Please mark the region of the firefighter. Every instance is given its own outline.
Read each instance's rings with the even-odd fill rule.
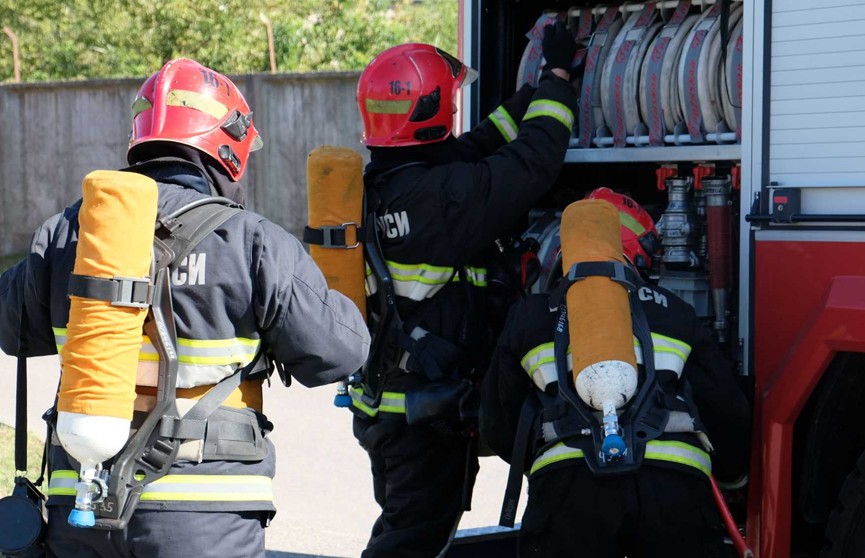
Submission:
[[[480,427],[481,437],[497,454],[529,477],[528,503],[520,527],[519,556],[524,557],[590,556],[595,557],[725,556],[722,520],[712,498],[709,475],[714,474],[719,480],[734,481],[746,472],[749,442],[750,408],[734,377],[732,365],[698,319],[692,307],[671,292],[644,279],[652,257],[661,246],[651,217],[630,198],[602,187],[588,197],[609,201],[619,209],[624,256],[640,274],[634,286],[652,336],[662,412],[677,410],[679,421],[670,418],[663,434],[646,445],[644,460],[635,471],[623,474],[593,474],[585,457],[598,454],[590,435],[556,430],[563,424],[577,425],[575,409],[559,397],[553,342],[558,315],[550,294],[532,295],[514,306],[495,351],[482,388]],[[533,423],[520,418],[524,404],[538,409]],[[513,454],[522,435],[528,435],[526,457]],[[533,425],[520,430],[519,422]]]
[[[206,394],[215,382],[247,366],[249,374],[208,419],[206,439],[187,441],[167,475],[146,487],[126,530],[112,531],[71,527],[66,521],[73,503],[77,470],[60,445],[51,445],[49,456],[47,547],[52,556],[139,556],[180,557],[265,556],[264,529],[275,512],[272,488],[276,459],[272,442],[264,436],[273,428],[262,412],[262,385],[273,369],[268,360],[309,388],[343,379],[365,362],[370,337],[359,311],[347,298],[327,287],[324,278],[299,241],[277,225],[251,211],[239,211],[205,237],[171,274],[173,309],[177,331],[179,368],[178,407]],[[135,97],[126,171],[151,177],[158,185],[158,217],[162,217],[191,202],[218,195],[240,202],[245,191],[240,181],[246,172],[251,152],[263,146],[249,106],[236,86],[225,76],[190,59],[173,59],[146,80]],[[76,255],[80,200],[46,222],[34,233],[29,256],[0,276],[0,349],[16,355],[19,336],[27,337],[30,356],[55,354],[63,344],[71,305],[66,292]],[[139,357],[136,411],[147,411],[153,404],[156,387],[141,374],[154,353],[153,344],[146,338]],[[26,331],[19,331],[21,316],[26,312]]]
[[[364,558],[389,556],[434,557],[447,547],[463,510],[467,510],[478,465],[476,449],[477,395],[472,383],[486,366],[493,343],[486,315],[487,268],[496,238],[516,224],[533,202],[549,190],[560,172],[574,123],[577,101],[569,81],[569,67],[575,55],[576,43],[563,23],[547,27],[543,45],[547,65],[537,90],[524,86],[472,130],[456,138],[453,133],[456,91],[474,78],[474,71],[446,52],[427,44],[403,44],[383,51],[364,69],[358,83],[357,98],[371,161],[364,171],[368,200],[375,208],[380,253],[395,297],[394,321],[374,339],[373,356],[361,384],[353,386],[354,434],[370,457],[375,498],[382,510],[373,527]],[[369,290],[375,294],[388,286],[374,273]]]

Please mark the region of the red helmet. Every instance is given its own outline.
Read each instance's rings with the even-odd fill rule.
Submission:
[[[623,249],[626,257],[638,267],[648,269],[651,265],[651,257],[660,253],[662,248],[659,236],[652,217],[636,202],[628,196],[615,192],[605,186],[594,190],[586,198],[591,199],[600,199],[611,203],[619,212]]]
[[[416,145],[444,140],[452,132],[455,108],[454,96],[458,89],[474,80],[477,74],[454,57],[440,49],[427,44],[411,43],[389,48],[374,58],[364,70],[359,79],[356,98],[364,125],[363,143],[368,146],[390,147]]]
[[[192,60],[180,58],[167,62],[161,69],[146,80],[140,89],[133,104],[133,116],[129,150],[145,142],[162,141],[181,143],[196,148],[213,158],[224,168],[233,181],[239,181],[245,170],[249,153],[261,148],[263,143],[251,120],[253,114],[241,93],[228,78]]]

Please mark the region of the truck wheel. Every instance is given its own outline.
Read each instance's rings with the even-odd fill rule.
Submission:
[[[827,542],[820,555],[821,558],[857,558],[865,556],[865,452],[859,458],[855,468],[846,478],[841,488],[836,506],[831,513],[827,522],[826,533]]]

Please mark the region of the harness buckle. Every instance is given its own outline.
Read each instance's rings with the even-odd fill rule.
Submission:
[[[322,241],[321,246],[324,248],[331,248],[352,249],[360,246],[360,225],[355,222],[347,222],[337,226],[322,226],[318,228],[322,233]],[[350,227],[354,227],[355,231],[355,236],[356,242],[352,245],[347,245],[345,231]],[[343,232],[342,243],[334,242],[339,240],[334,233]]]

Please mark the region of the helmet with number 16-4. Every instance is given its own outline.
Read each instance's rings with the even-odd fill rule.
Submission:
[[[417,145],[442,141],[450,135],[454,125],[455,95],[459,88],[472,82],[477,76],[476,72],[443,50],[428,44],[410,43],[389,48],[374,58],[363,71],[359,79],[356,98],[364,126],[363,144],[375,147],[393,147]]]
[[[170,61],[145,81],[135,98],[128,156],[140,145],[150,142],[173,142],[191,146],[211,157],[225,170],[232,181],[239,181],[244,174],[250,152],[260,149],[263,143],[253,123],[252,112],[243,96],[232,81],[223,75],[190,59],[179,58]]]
[[[659,236],[652,217],[636,202],[626,195],[615,192],[609,188],[602,187],[594,190],[588,195],[586,199],[599,199],[604,200],[614,205],[619,212],[623,250],[626,257],[637,267],[644,270],[650,267],[653,256],[660,254],[662,247]]]

